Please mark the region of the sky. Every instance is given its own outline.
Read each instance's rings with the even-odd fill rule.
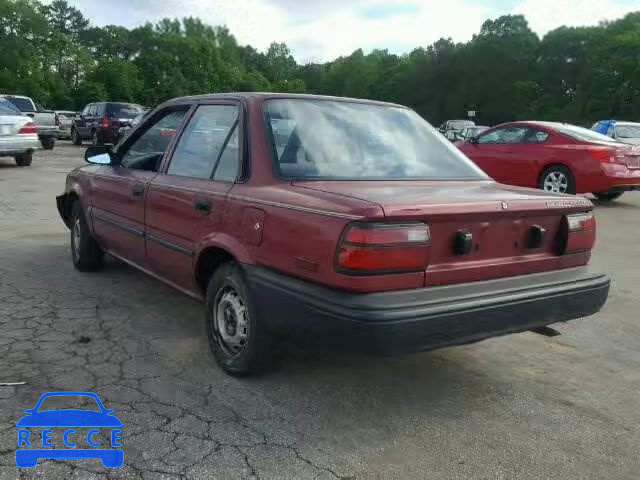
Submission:
[[[405,53],[418,46],[426,46],[444,36],[460,42],[469,40],[479,29],[484,20],[506,14],[524,14],[535,32],[542,36],[547,32],[562,25],[575,26],[595,25],[602,21],[619,18],[632,11],[640,9],[640,0],[198,0],[69,0],[87,16],[94,25],[116,24],[131,28],[149,21],[153,22],[164,17],[177,18],[195,16],[212,25],[226,25],[241,44],[249,44],[263,51],[274,41],[287,43],[297,61],[302,63],[327,61],[361,48],[367,51],[377,48],[385,48],[395,53]]]

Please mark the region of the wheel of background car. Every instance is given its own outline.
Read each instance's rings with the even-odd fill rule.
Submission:
[[[219,267],[213,275],[209,283],[206,295],[206,318],[209,343],[217,363],[228,373],[234,375],[248,375],[264,369],[269,362],[272,342],[269,334],[259,321],[257,312],[252,306],[250,295],[245,285],[244,275],[240,267],[234,262],[229,262]]]
[[[607,192],[594,192],[593,194],[598,200],[605,201],[612,201],[620,197],[624,192],[613,192],[609,191]]]
[[[71,132],[71,136],[72,142],[74,145],[80,145],[82,144],[82,140],[77,131],[75,128],[72,128]]]
[[[575,183],[574,178],[570,170],[566,167],[560,165],[556,165],[546,168],[541,175],[538,184],[539,189],[555,193],[575,194]]]
[[[14,156],[16,164],[21,167],[30,166],[32,162],[32,152],[22,154]]]
[[[55,144],[55,139],[51,137],[46,137],[41,140],[41,144],[44,150],[51,150],[54,148]]]
[[[103,261],[104,254],[103,252],[89,231],[83,209],[79,201],[75,201],[72,208],[72,216],[70,233],[71,237],[71,252],[73,263],[76,269],[83,272],[95,270],[100,267]]]

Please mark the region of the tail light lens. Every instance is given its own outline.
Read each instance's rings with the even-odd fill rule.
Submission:
[[[24,124],[22,128],[18,131],[18,134],[36,134],[38,133],[36,124],[33,122],[29,122],[25,124]]]
[[[109,128],[111,125],[111,121],[109,118],[105,117],[104,117],[100,120],[100,124],[99,124],[101,128]]]
[[[357,223],[349,226],[344,233],[336,253],[336,267],[338,271],[350,274],[395,273],[424,270],[428,264],[429,254],[430,233],[428,225],[421,223],[391,224],[377,223]]]
[[[587,149],[587,150],[591,157],[603,163],[614,163],[625,164],[625,156],[623,151],[614,148],[606,147],[591,147]]]
[[[595,244],[596,228],[595,216],[591,213],[586,213],[566,215],[563,219],[563,223],[560,230],[560,253],[564,254],[568,254],[591,250]]]

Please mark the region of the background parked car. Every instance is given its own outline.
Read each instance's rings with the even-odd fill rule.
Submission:
[[[50,150],[54,148],[55,142],[58,137],[58,127],[56,123],[56,116],[53,111],[44,109],[30,98],[25,96],[13,95],[0,95],[0,96],[13,104],[22,114],[32,118],[38,130],[37,134],[41,144],[45,150]]]
[[[56,122],[58,126],[59,130],[58,138],[63,139],[71,139],[71,129],[73,120],[78,113],[73,111],[59,110],[55,110],[56,118]]]
[[[86,139],[91,139],[94,145],[109,143],[116,143],[118,136],[118,131],[122,125],[129,122],[138,115],[144,111],[143,107],[136,104],[117,102],[100,102],[88,104],[79,115],[74,119],[71,131],[71,136],[74,144],[79,145]]]
[[[595,131],[606,135],[619,142],[636,145],[640,145],[640,123],[634,122],[626,122],[611,120],[604,120],[596,123],[591,129]]]
[[[475,122],[468,120],[447,120],[439,127],[439,131],[448,139],[451,141],[455,141],[464,128],[475,126]]]
[[[490,128],[487,126],[472,126],[470,127],[466,127],[461,131],[456,140],[463,141],[479,135]]]
[[[39,147],[39,143],[36,125],[31,118],[22,114],[12,103],[5,99],[0,98],[0,156],[12,156],[18,166],[27,166],[31,164],[33,151]]]
[[[560,123],[544,122],[513,122],[500,125],[486,131],[476,138],[458,144],[460,149],[489,175],[501,183],[538,188],[553,192],[574,194],[592,192],[598,199],[609,200],[617,198],[626,190],[640,190],[640,149],[619,143],[606,136],[585,128]]]

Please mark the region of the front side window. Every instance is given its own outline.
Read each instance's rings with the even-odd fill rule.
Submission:
[[[323,178],[340,179],[487,179],[486,175],[424,120],[414,112],[406,108],[387,105],[324,100],[278,99],[265,102],[264,111],[276,166],[281,177],[312,179]]]
[[[176,109],[172,109],[161,113],[150,120],[149,124],[143,127],[143,132],[131,143],[125,146],[127,149],[121,157],[121,166],[128,168],[152,171],[157,171],[160,162],[172,139],[179,129],[188,110],[188,106]]]
[[[237,135],[238,107],[234,105],[201,105],[197,110],[186,127],[174,151],[167,173],[169,174],[194,178],[211,179],[217,164],[220,162],[220,167],[224,166],[224,175],[227,180],[231,175],[235,180],[235,170],[237,166],[239,152]]]
[[[514,126],[510,127],[505,127],[494,130],[480,136],[478,140],[478,144],[511,144],[524,143],[526,137],[529,132],[529,129],[525,127]]]

